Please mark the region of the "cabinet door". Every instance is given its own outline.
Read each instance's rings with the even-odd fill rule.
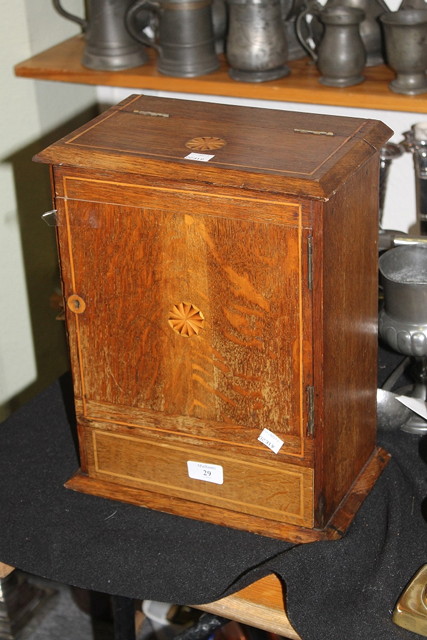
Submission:
[[[302,207],[297,203],[272,198],[230,197],[213,194],[128,185],[112,186],[101,191],[109,202],[91,201],[100,185],[96,181],[84,180],[77,185],[80,199],[58,199],[60,248],[74,372],[81,416],[97,421],[106,420],[155,432],[162,431],[166,437],[203,441],[216,447],[238,447],[239,451],[266,450],[257,438],[265,427],[285,441],[280,454],[302,457],[307,426],[306,392],[311,380],[311,297],[308,287],[307,231],[302,223]],[[73,196],[72,181],[67,182]]]

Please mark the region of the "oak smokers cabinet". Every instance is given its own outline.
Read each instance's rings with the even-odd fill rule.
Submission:
[[[341,536],[387,460],[387,453],[376,448],[377,258],[379,151],[392,132],[378,121],[136,96],[132,96],[40,153],[35,159],[52,165],[58,241],[78,425],[81,469],[67,484],[73,489],[293,541],[306,541]]]

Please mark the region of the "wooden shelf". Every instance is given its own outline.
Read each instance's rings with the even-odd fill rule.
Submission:
[[[204,605],[195,605],[196,608],[245,624],[294,640],[301,640],[301,638],[293,627],[287,615],[286,610],[284,587],[280,579],[273,573],[263,578],[258,580],[247,587],[233,594],[215,602]]]
[[[113,72],[91,70],[82,66],[81,62],[84,46],[84,36],[76,36],[16,65],[15,74],[19,77],[84,84],[122,87],[132,89],[164,91],[293,102],[421,113],[427,113],[427,94],[416,96],[407,96],[394,93],[387,86],[395,74],[385,65],[365,69],[365,82],[355,86],[344,88],[332,88],[321,85],[318,81],[319,74],[313,63],[307,58],[289,63],[291,74],[279,80],[262,83],[248,83],[235,81],[229,78],[226,61],[222,60],[220,69],[211,74],[195,78],[174,78],[162,75],[157,71],[154,56],[152,51],[149,63],[136,68]]]

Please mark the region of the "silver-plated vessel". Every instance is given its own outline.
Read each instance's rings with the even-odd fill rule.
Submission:
[[[404,142],[402,143],[406,150],[412,153],[414,162],[416,191],[417,219],[419,226],[421,235],[427,235],[427,122],[421,122],[413,125],[410,131],[404,133]]]
[[[379,193],[379,227],[382,227],[384,209],[387,186],[390,168],[393,161],[400,157],[404,153],[404,149],[403,145],[389,142],[380,149],[380,170]]]
[[[384,341],[397,352],[411,357],[413,364],[413,373],[414,384],[409,388],[400,389],[400,394],[426,401],[427,397],[427,246],[417,245],[407,245],[390,249],[379,258],[379,267],[384,298],[384,306],[379,315],[379,332]],[[427,421],[414,413],[402,427],[406,431],[413,433],[427,433]]]
[[[85,33],[85,46],[82,61],[83,66],[96,70],[102,70],[117,71],[142,65],[147,63],[148,59],[146,48],[134,39],[127,30],[125,24],[125,15],[133,0],[88,0],[87,7],[88,15],[87,19],[72,14],[63,8],[60,0],[53,0],[53,6],[62,16],[79,24]]]

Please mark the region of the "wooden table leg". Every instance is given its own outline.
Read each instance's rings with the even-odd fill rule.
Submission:
[[[15,638],[25,627],[37,613],[54,594],[55,590],[49,587],[35,585],[28,581],[25,575],[8,564],[0,562],[0,622],[1,638]]]
[[[114,640],[136,640],[135,627],[135,611],[134,602],[132,599],[120,596],[111,596],[112,608],[114,624]]]

